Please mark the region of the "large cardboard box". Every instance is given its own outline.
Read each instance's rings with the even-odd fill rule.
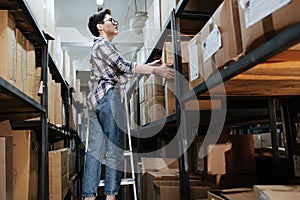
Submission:
[[[174,81],[168,80],[165,83],[165,100],[166,116],[168,116],[176,113],[176,103],[175,88]]]
[[[285,200],[296,199],[300,199],[300,186],[298,185],[255,185],[253,186],[254,194],[254,200]]]
[[[27,40],[23,34],[19,29],[16,29],[16,43],[17,41],[16,50],[16,58],[17,62],[16,73],[16,85],[18,89],[24,92],[28,91],[27,90],[26,85],[27,87],[27,54],[26,50]]]
[[[13,138],[10,136],[1,137],[3,136],[0,137],[0,199],[3,200],[13,200]]]
[[[215,190],[208,191],[208,200],[253,200],[253,190],[249,188],[233,188],[233,189]]]
[[[156,199],[156,195],[154,185],[154,181],[163,180],[178,180],[179,178],[179,174],[171,171],[169,172],[155,172],[147,171],[147,172],[143,174],[142,178],[141,193],[141,199],[144,200],[152,200]]]
[[[153,182],[155,189],[156,194],[155,197],[156,200],[170,200],[168,199],[176,200],[180,200],[180,184],[179,180],[157,180]],[[205,182],[194,180],[190,180],[190,189],[191,199],[206,199],[207,197],[207,192],[212,188],[211,184],[209,184]]]
[[[49,157],[49,164],[48,162],[49,170],[49,199],[50,199],[54,200],[63,199],[67,193],[68,189],[69,178],[68,163],[68,149],[66,148],[65,148],[53,151],[49,151],[48,155]]]
[[[237,59],[242,52],[242,46],[241,39],[240,26],[238,18],[237,0],[225,0],[218,8],[210,19],[205,25],[200,32],[203,60],[203,75],[204,81],[213,73],[219,68],[227,65],[231,62]]]
[[[242,1],[240,0],[238,10],[239,8],[239,15],[240,19],[243,48],[243,52],[246,53],[256,48],[282,31],[295,23],[300,21],[300,14],[299,9],[300,5],[300,1],[296,0],[284,0],[280,1],[274,0],[264,0],[256,1],[258,0]]]
[[[14,181],[13,185],[14,193],[14,199],[17,200],[21,199],[34,200],[38,200],[38,156],[39,146],[36,140],[36,135],[34,131],[28,130],[21,130],[19,131],[13,131],[14,150],[13,151],[14,154],[13,159]]]
[[[0,24],[0,58],[2,67],[0,69],[0,75],[1,77],[9,82],[14,85],[16,84],[16,47],[15,22],[13,18],[9,13],[7,10],[0,10],[0,19],[1,17]]]

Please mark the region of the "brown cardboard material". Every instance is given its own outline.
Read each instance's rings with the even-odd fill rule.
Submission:
[[[0,199],[7,200],[13,200],[13,137],[9,136],[2,137],[1,135],[0,140],[0,181]]]
[[[246,28],[245,18],[245,14],[246,10],[242,6],[244,5],[240,2],[238,6],[241,28],[242,39],[243,47],[243,52],[244,54],[256,48],[290,26],[300,21],[300,14],[299,9],[300,5],[300,1],[296,0],[291,0],[291,2],[283,7],[276,11],[254,24],[248,28]]]
[[[0,13],[0,19],[1,17],[0,26],[0,58],[2,66],[0,69],[0,75],[1,77],[9,82],[14,85],[16,84],[16,64],[17,66],[16,59],[16,42],[15,23],[13,17],[9,14],[7,10],[1,10]]]
[[[215,71],[219,68],[227,65],[233,61],[237,59],[242,52],[242,47],[240,30],[237,5],[237,0],[225,0],[218,8],[215,12],[211,18],[205,25],[200,32],[201,41],[202,47],[206,45],[205,41],[211,33],[216,26],[219,30],[219,33],[221,37],[221,47],[207,60],[205,60],[203,55],[203,75],[204,81]],[[201,53],[204,55],[204,52]]]
[[[179,178],[179,177],[178,173],[172,172],[155,172],[147,171],[147,172],[143,174],[142,179],[141,194],[142,198],[140,199],[145,200],[153,200],[157,197],[156,196],[155,190],[153,182],[159,180],[178,180]]]
[[[298,185],[255,185],[253,186],[254,194],[254,200],[261,200],[263,196],[265,198],[263,199],[276,200],[282,200],[299,199],[300,197],[300,186]]]
[[[13,135],[14,144],[15,146],[13,150],[13,155],[14,153],[13,159],[14,181],[13,187],[14,189],[14,200],[25,199],[38,199],[38,169],[38,150],[39,152],[38,143],[36,140],[36,136],[34,132],[30,130],[20,130],[18,131],[13,131],[14,137]]]
[[[248,188],[232,188],[234,189],[218,190],[214,190],[208,191],[208,200],[253,200],[253,190]]]
[[[154,97],[150,100],[149,107],[150,122],[153,122],[160,119],[164,118],[166,116],[165,107],[165,97],[163,96],[158,96]]]
[[[153,182],[155,188],[156,194],[156,200],[168,200],[170,199],[175,200],[179,200],[180,198],[180,184],[179,180],[163,180],[159,181],[157,180]],[[212,188],[210,187],[212,186],[205,182],[194,180],[190,180],[190,185],[191,199],[202,199],[207,198],[207,191]]]

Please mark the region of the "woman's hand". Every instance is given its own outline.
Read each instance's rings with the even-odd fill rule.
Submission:
[[[167,79],[172,79],[174,76],[174,70],[175,69],[171,68],[172,64],[161,64],[161,65],[155,68],[154,69],[154,74],[160,75],[161,76]]]

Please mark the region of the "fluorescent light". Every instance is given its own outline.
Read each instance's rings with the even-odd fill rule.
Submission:
[[[96,4],[100,6],[102,6],[104,2],[104,0],[96,0]]]

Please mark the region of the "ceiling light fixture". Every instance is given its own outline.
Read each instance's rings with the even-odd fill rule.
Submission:
[[[100,6],[103,6],[104,0],[96,0],[96,4]]]

